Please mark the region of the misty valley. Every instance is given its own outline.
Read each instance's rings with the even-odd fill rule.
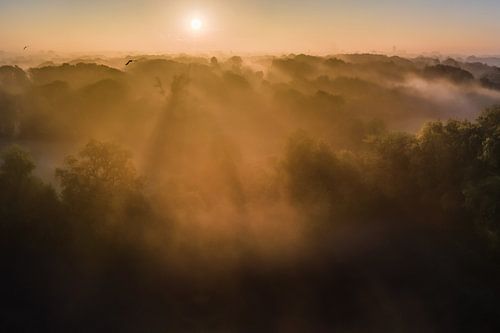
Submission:
[[[500,80],[500,59],[394,56],[371,54],[252,56],[139,55],[66,58],[55,53],[23,58],[0,53],[0,180],[1,332],[498,332],[500,325]],[[201,29],[201,21],[192,22],[193,29]]]

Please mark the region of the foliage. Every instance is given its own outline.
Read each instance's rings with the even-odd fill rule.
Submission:
[[[140,191],[141,183],[131,162],[130,153],[114,144],[94,141],[90,141],[80,152],[77,156],[66,157],[65,166],[56,170],[56,177],[60,180],[62,191],[61,191],[63,203],[69,208],[71,213],[79,216],[84,216],[93,221],[100,219],[104,221],[120,211],[130,198]]]
[[[19,146],[12,146],[2,152],[1,157],[3,162],[0,168],[1,177],[7,181],[11,181],[15,183],[18,183],[25,179],[30,177],[32,172],[35,168],[35,164],[30,155]]]
[[[0,240],[2,327],[5,331],[291,331],[443,331],[448,332],[499,331],[500,232],[500,106],[487,109],[474,120],[429,121],[417,134],[386,129],[416,112],[426,119],[437,119],[421,110],[437,106],[402,85],[408,73],[455,81],[454,89],[473,89],[470,75],[461,67],[476,71],[491,70],[450,60],[438,67],[439,60],[362,55],[346,55],[328,59],[303,55],[261,60],[270,71],[258,74],[239,56],[224,60],[139,60],[126,72],[89,64],[50,66],[31,70],[29,79],[20,68],[0,68],[0,135],[10,140],[31,138],[55,148],[57,138],[84,140],[97,132],[100,139],[121,137],[120,144],[138,151],[148,145],[149,133],[145,128],[155,128],[144,169],[135,170],[131,153],[119,144],[92,140],[55,170],[57,188],[50,186],[50,177],[40,178],[49,163],[43,158],[37,162],[22,146],[10,146],[0,154]],[[170,83],[170,91],[163,90],[162,83]]]

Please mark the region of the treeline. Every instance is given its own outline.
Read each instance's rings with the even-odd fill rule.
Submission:
[[[213,117],[222,118],[231,127],[241,130],[242,123],[270,139],[277,134],[286,135],[299,124],[306,130],[327,135],[335,130],[340,146],[352,140],[352,135],[345,127],[354,127],[360,122],[376,120],[383,122],[393,129],[416,131],[424,121],[437,118],[475,117],[482,108],[499,102],[498,87],[500,83],[500,72],[498,68],[480,63],[461,62],[451,59],[443,60],[422,57],[411,59],[364,54],[318,57],[303,55],[292,55],[281,57],[252,57],[244,59],[236,56],[220,60],[216,58],[167,58],[137,57],[131,65],[118,69],[95,63],[74,63],[43,65],[25,70],[15,66],[0,66],[0,140],[79,141],[94,137],[127,141],[132,135],[135,141],[143,142],[149,129],[163,109],[165,98],[171,95],[170,87],[176,77],[183,76],[189,79],[189,109],[200,110]],[[262,123],[282,123],[266,131],[262,127]]]
[[[323,208],[327,222],[341,211],[341,220],[345,218],[359,220],[366,224],[370,220],[386,221],[404,219],[413,219],[426,223],[445,226],[449,223],[485,237],[485,242],[496,248],[499,243],[500,162],[498,127],[500,120],[500,108],[496,107],[484,111],[476,122],[451,120],[446,122],[437,121],[426,124],[418,134],[396,133],[387,133],[366,138],[364,150],[355,153],[348,151],[334,152],[325,144],[320,143],[303,134],[296,135],[289,143],[283,165],[287,187],[291,198],[298,204]]]
[[[206,200],[202,194],[187,192],[197,200],[169,196],[179,188],[156,185],[148,174],[140,175],[133,166],[130,153],[115,144],[91,140],[77,155],[67,157],[64,164],[55,170],[57,184],[51,185],[34,176],[35,162],[19,145],[3,150],[0,171],[0,228],[2,329],[6,331],[162,331],[231,330],[308,331],[312,330],[492,332],[499,328],[500,227],[500,107],[487,109],[474,121],[429,122],[417,135],[382,131],[366,137],[357,150],[340,151],[304,132],[295,133],[288,142],[286,149],[267,176],[248,186],[233,179],[226,185],[239,195],[237,200],[224,201],[224,191],[215,189]],[[292,228],[299,228],[305,237],[301,248],[286,260],[269,262],[257,249],[260,239],[255,239],[245,223],[262,211],[273,211],[266,218],[271,225],[275,219]],[[181,234],[183,221],[193,214],[203,219],[214,212],[209,203],[218,201],[234,207],[235,214],[219,218],[230,219],[229,242],[220,241],[210,228],[203,243],[195,234]],[[275,234],[269,242],[277,241],[286,234]],[[286,206],[286,213],[272,208]],[[292,224],[291,215],[301,225]]]

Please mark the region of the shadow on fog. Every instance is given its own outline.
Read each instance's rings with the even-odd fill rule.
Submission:
[[[270,331],[298,332],[319,331],[362,332],[411,331],[489,332],[498,329],[498,286],[500,174],[499,108],[498,69],[484,64],[425,58],[408,59],[370,55],[339,55],[335,57],[292,55],[284,57],[233,57],[226,59],[139,57],[125,69],[81,63],[33,67],[26,71],[14,66],[0,67],[0,132],[2,151],[0,166],[0,240],[2,264],[2,327],[7,330],[72,331]]]

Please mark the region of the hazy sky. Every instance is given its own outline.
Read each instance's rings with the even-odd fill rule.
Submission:
[[[47,50],[93,52],[114,51],[165,52],[191,52],[222,51],[267,53],[272,52],[304,52],[319,53],[377,51],[390,52],[395,45],[397,50],[411,53],[436,51],[444,53],[487,54],[500,54],[500,0],[311,0],[307,1],[289,0],[209,0],[203,1],[131,0],[0,0],[0,50],[18,51],[28,44],[33,51]],[[199,31],[191,30],[190,21],[195,18],[201,20],[202,26]]]

